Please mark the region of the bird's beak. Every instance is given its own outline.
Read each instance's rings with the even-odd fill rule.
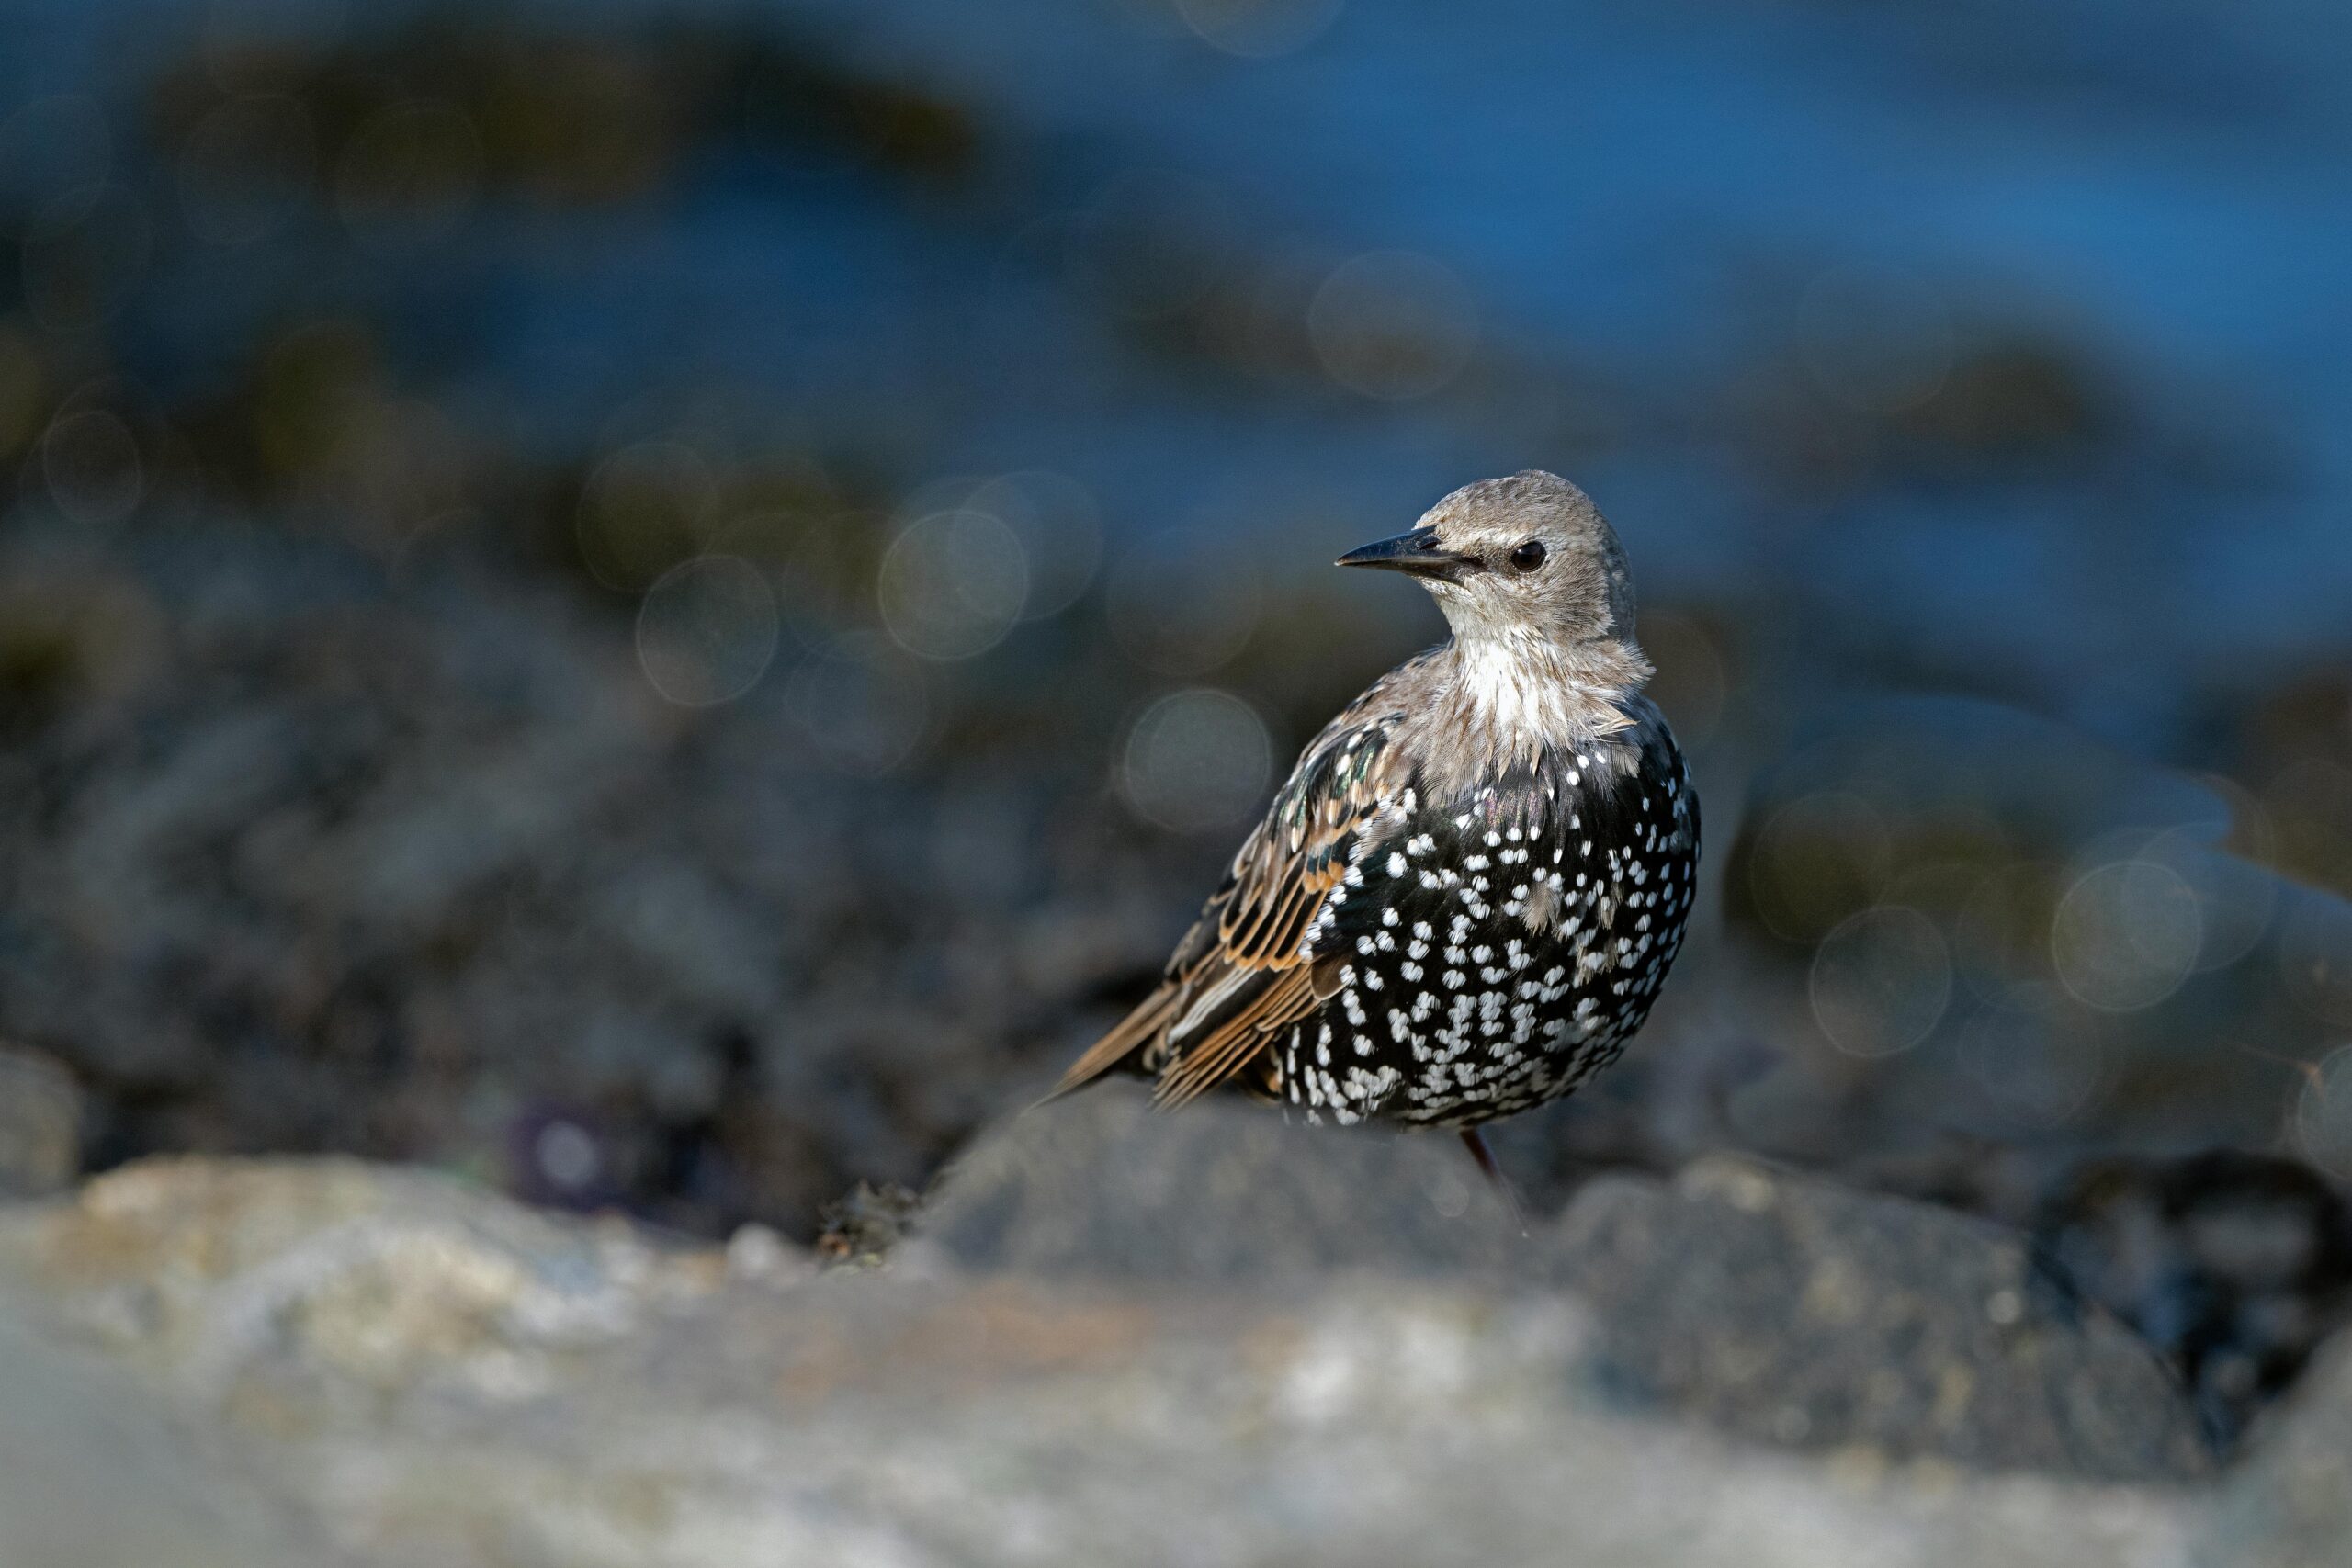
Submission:
[[[1363,546],[1338,558],[1337,565],[1391,570],[1447,581],[1457,581],[1472,563],[1469,558],[1441,549],[1435,528],[1424,526],[1396,536]]]

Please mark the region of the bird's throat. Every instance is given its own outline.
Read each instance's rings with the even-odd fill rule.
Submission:
[[[1531,756],[1545,749],[1567,750],[1628,727],[1623,703],[1638,691],[1652,671],[1638,651],[1619,641],[1565,645],[1525,632],[1483,630],[1454,641],[1442,689],[1442,703],[1466,754],[1510,758]]]

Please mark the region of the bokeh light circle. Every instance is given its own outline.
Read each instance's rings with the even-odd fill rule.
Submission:
[[[2164,866],[2180,877],[2196,897],[2201,922],[2201,939],[2193,968],[2199,973],[2224,969],[2246,958],[2260,944],[2274,922],[2282,882],[2272,871],[2214,845],[2205,829],[2184,828],[2165,831],[2148,841],[2138,857]]]
[[[1953,975],[1948,945],[1935,923],[1927,915],[1907,907],[1889,905],[1868,908],[1843,921],[1824,939],[1815,954],[1807,986],[1813,1012],[1825,1036],[1839,1050],[1860,1057],[1883,1057],[1905,1052],[1924,1041],[1942,1019],[1952,995]]]
[[[2061,1126],[2086,1108],[2104,1080],[2104,1054],[2094,1031],[2060,1027],[2053,1011],[2060,999],[2045,986],[2018,986],[2000,1000],[1975,1009],[1959,1028],[1958,1045],[1962,1063],[1986,1098],[2009,1118],[2027,1128],[2046,1130]]]
[[[1891,856],[1890,835],[1883,815],[1870,802],[1841,791],[1817,791],[1791,801],[1773,813],[1758,833],[1746,864],[1747,891],[1760,919],[1773,933],[1789,941],[1813,941],[1855,911],[1875,903],[1885,886]]]
[[[1328,375],[1341,387],[1383,401],[1402,401],[1428,396],[1453,381],[1467,365],[1479,338],[1478,315],[1469,289],[1453,271],[1432,258],[1409,252],[1387,251],[1359,255],[1333,270],[1316,291],[1306,311],[1310,341]]]
[[[121,523],[136,510],[145,490],[144,464],[135,437],[119,416],[104,409],[87,409],[62,415],[51,424],[40,446],[41,475],[52,502],[66,518],[86,526],[104,528]]]
[[[942,662],[973,658],[1000,643],[1020,619],[1027,599],[1029,580],[1026,553],[1013,531],[997,518],[980,511],[955,510],[923,517],[900,531],[883,558],[877,577],[877,604],[884,626],[901,647],[920,657]]]
[[[888,522],[876,513],[846,511],[818,521],[797,525],[799,537],[786,547],[775,581],[786,629],[811,651],[827,652],[843,640],[874,634],[876,615],[873,588],[877,562],[877,542],[887,537]],[[794,525],[753,517],[755,526],[775,527],[778,536],[788,537]]]
[[[894,511],[902,519],[918,519],[940,513],[967,512],[984,514],[1004,525],[1019,541],[1029,576],[1026,596],[1018,617],[1023,622],[1047,619],[1069,608],[1094,583],[1102,565],[1104,540],[1100,513],[1091,492],[1079,481],[1053,470],[1027,469],[995,475],[954,475],[930,480],[901,498]]]
[[[532,1156],[540,1174],[556,1190],[569,1194],[591,1190],[603,1174],[604,1159],[594,1136],[577,1122],[558,1117],[546,1122],[534,1136],[531,1146]]]
[[[647,592],[640,605],[636,632],[637,653],[648,680],[666,700],[697,708],[725,703],[743,694],[756,683],[775,656],[780,632],[776,601],[761,573],[749,563],[730,556],[707,556],[683,564],[665,574]]]
[[[2324,893],[2310,892],[2302,894],[2284,922],[2279,936],[2278,963],[2288,994],[2296,1004],[2312,1016],[2337,1028],[2352,1029],[2352,904]]]
[[[2140,1010],[2162,1001],[2178,988],[2194,968],[2203,940],[2202,920],[2195,893],[2175,871],[2156,862],[2134,859],[2100,865],[2080,877],[2060,901],[2051,923],[2051,959],[2061,984],[2084,1005],[2110,1013]]]
[[[1269,59],[1297,51],[1324,33],[1340,12],[1342,0],[1171,0],[1184,26],[1204,41],[1227,53],[1251,59]]]
[[[2291,1121],[2293,1139],[2305,1158],[2340,1179],[2352,1179],[2352,1044],[2332,1050],[2308,1075],[2294,1104]]]
[[[676,563],[695,554],[714,501],[716,482],[707,463],[694,449],[675,441],[650,440],[624,447],[602,460],[583,486],[575,523],[580,557],[591,574],[605,586],[627,592],[640,592]]]
[[[810,742],[817,760],[831,770],[854,777],[871,778],[889,774],[910,757],[927,731],[930,704],[921,667],[894,646],[871,633],[843,635],[830,651],[812,655],[798,665],[785,683],[786,705]]]
[[[2052,863],[2023,857],[1996,861],[1960,906],[1951,928],[1959,971],[1971,988],[1985,1000],[1999,1001],[2019,977],[2048,976],[2050,922],[2057,902],[2067,886],[2065,869]]]
[[[1091,492],[1075,479],[1048,470],[1023,470],[984,481],[973,489],[965,505],[1001,520],[1021,542],[1029,573],[1028,595],[1019,615],[1023,621],[1044,619],[1067,610],[1091,586],[1100,570],[1104,549],[1100,512]]]
[[[1246,702],[1224,691],[1204,688],[1173,693],[1149,705],[1131,727],[1124,750],[1121,780],[1127,801],[1141,817],[1175,831],[1193,832],[1228,827],[1244,819],[1257,806],[1269,783],[1272,759],[1271,739],[1265,724]]]

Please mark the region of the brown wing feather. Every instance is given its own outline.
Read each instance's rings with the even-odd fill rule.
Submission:
[[[1256,998],[1202,1040],[1189,1045],[1164,1071],[1155,1089],[1155,1101],[1167,1109],[1182,1105],[1237,1073],[1270,1043],[1270,1036],[1312,1012],[1317,1004],[1306,968],[1294,968],[1260,991]]]
[[[1398,793],[1402,765],[1385,744],[1396,715],[1385,709],[1385,679],[1365,693],[1311,742],[1263,818],[1237,853],[1228,876],[1176,951],[1158,989],[1068,1069],[1053,1094],[1057,1098],[1130,1061],[1160,1077],[1155,1099],[1164,1106],[1181,1105],[1257,1064],[1283,1030],[1311,1015],[1329,990],[1337,965],[1317,965],[1309,944],[1316,917],[1351,868],[1359,835]]]
[[[1070,1066],[1046,1100],[1057,1099],[1107,1073],[1165,1032],[1170,1015],[1182,997],[1176,987],[1165,982]]]

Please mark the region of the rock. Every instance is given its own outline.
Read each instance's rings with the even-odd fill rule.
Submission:
[[[2112,1158],[2086,1163],[2045,1200],[2035,1217],[2035,1241],[2077,1285],[2146,1337],[2185,1377],[2206,1425],[2225,1444],[2301,1373],[2314,1348],[2352,1318],[2352,1206],[2340,1190],[2308,1166],[2271,1155],[2212,1150],[2165,1159]]]
[[[71,1075],[47,1056],[0,1045],[0,1198],[38,1196],[60,1190],[71,1182],[79,1170],[84,1111],[82,1094]]]
[[[2210,1469],[2210,1456],[2187,1395],[2140,1339],[2098,1309],[2082,1304],[2036,1263],[2021,1235],[1944,1210],[1789,1179],[1747,1162],[1720,1159],[1697,1164],[1672,1185],[1621,1176],[1589,1184],[1543,1245],[1548,1276],[1592,1303],[1600,1330],[1596,1366],[1607,1387],[1631,1401],[1699,1415],[1722,1428],[1770,1442],[2113,1480],[2191,1477]]]
[[[2295,1393],[2257,1427],[2250,1451],[2222,1489],[2203,1529],[2195,1562],[2240,1568],[2331,1568],[2352,1560],[2352,1342],[2339,1337],[2306,1375]]]
[[[821,1562],[853,1568],[1091,1568],[1103,1562],[1187,1562],[1310,1568],[1570,1561],[1615,1568],[1810,1568],[1851,1562],[1927,1568],[2133,1568],[2173,1561],[2200,1518],[2191,1492],[1979,1473],[1850,1451],[1826,1461],[1595,1399],[1588,1369],[1602,1325],[1575,1294],[1443,1272],[1296,1271],[1278,1280],[990,1272],[786,1269],[763,1237],[754,1269],[617,1224],[554,1221],[460,1183],[343,1162],[169,1163],[138,1167],[91,1183],[71,1202],[0,1211],[0,1317],[40,1340],[100,1346],[145,1389],[141,1428],[185,1433],[165,1458],[266,1483],[253,1518],[283,1510],[326,1544],[305,1560],[374,1568],[635,1568]],[[35,1495],[7,1527],[97,1546],[80,1562],[213,1562],[202,1553],[108,1552],[110,1521]],[[1318,1150],[1302,1192],[1351,1168],[1366,1179],[1367,1214],[1404,1201],[1413,1189]],[[1057,1143],[1134,1116],[1113,1106],[1038,1119]],[[1216,1147],[1248,1151],[1250,1123],[1217,1112]],[[157,1466],[110,1469],[79,1447],[87,1472],[134,1486]],[[1144,1147],[1187,1118],[1140,1123]],[[1410,1173],[1419,1156],[1371,1145]]]
[[[2117,1479],[2199,1475],[2211,1461],[2189,1399],[2136,1336],[2098,1311],[2083,1307],[2034,1262],[2023,1236],[1939,1208],[1782,1179],[1749,1165],[1702,1164],[1675,1187],[1623,1177],[1591,1183],[1554,1233],[1527,1242],[1451,1138],[1309,1133],[1244,1105],[1195,1105],[1178,1117],[1152,1114],[1141,1092],[1117,1086],[1024,1114],[989,1134],[948,1176],[920,1232],[962,1265],[1000,1271],[1148,1280],[1294,1280],[1347,1268],[1501,1283],[1534,1276],[1576,1292],[1601,1330],[1594,1376],[1617,1396],[1691,1412],[1746,1438],[1811,1448],[1862,1446],[1885,1455]]]
[[[148,1161],[95,1179],[65,1208],[14,1210],[0,1224],[0,1278],[29,1281],[48,1317],[78,1338],[128,1355],[198,1398],[276,1402],[321,1393],[364,1401],[391,1391],[438,1388],[462,1394],[534,1387],[554,1377],[559,1359],[625,1336],[649,1313],[716,1289],[727,1275],[726,1255],[710,1249],[678,1250],[629,1224],[560,1222],[439,1176],[339,1159],[229,1161]]]
[[[1195,1103],[1179,1115],[1155,1114],[1141,1087],[1115,1082],[1026,1112],[989,1132],[945,1174],[920,1233],[967,1267],[1135,1280],[1287,1279],[1345,1268],[1381,1268],[1415,1275],[1501,1269],[1516,1257],[1521,1239],[1510,1215],[1453,1136],[1292,1127],[1275,1111],[1231,1102]]]
[[[315,1541],[291,1523],[288,1506],[265,1495],[255,1478],[209,1452],[194,1426],[114,1369],[45,1342],[0,1315],[0,1562],[11,1568],[98,1568],[108,1564],[168,1563],[174,1568],[305,1568],[323,1562]]]

